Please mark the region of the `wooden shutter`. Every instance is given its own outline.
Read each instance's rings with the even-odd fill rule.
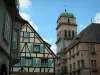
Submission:
[[[33,44],[30,44],[30,52],[33,52]]]
[[[52,67],[52,62],[53,60],[52,59],[48,59],[48,67]]]
[[[36,58],[33,58],[33,67],[36,67]]]
[[[44,45],[42,43],[40,46],[40,52],[43,53],[44,51]]]
[[[24,66],[25,64],[25,58],[22,57],[21,60],[21,66]]]

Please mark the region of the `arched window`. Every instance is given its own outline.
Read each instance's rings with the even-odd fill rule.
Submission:
[[[72,37],[74,37],[74,31],[72,31]]]
[[[64,37],[67,37],[67,30],[64,30]]]
[[[70,19],[68,17],[68,23],[70,23]]]
[[[68,36],[71,37],[71,31],[69,29],[68,33]]]

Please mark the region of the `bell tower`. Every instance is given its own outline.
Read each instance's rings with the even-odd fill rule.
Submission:
[[[56,43],[57,49],[57,54],[61,52],[61,50],[62,52],[64,48],[69,46],[74,39],[77,34],[77,27],[76,20],[75,16],[71,13],[67,12],[65,8],[65,12],[62,12],[59,16],[57,21],[57,25],[56,29],[57,37]]]

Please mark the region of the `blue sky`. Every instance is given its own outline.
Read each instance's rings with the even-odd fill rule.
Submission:
[[[58,18],[59,15],[63,12],[64,12],[65,8],[64,4],[65,6],[66,4],[66,8],[67,12],[69,12],[73,13],[76,18],[76,21],[78,26],[77,30],[78,28],[78,33],[83,29],[90,24],[90,19],[94,20],[93,21],[93,22],[100,23],[100,5],[99,0],[19,0],[20,6],[20,13],[22,17],[30,22],[30,23],[40,35],[43,39],[52,45],[51,49],[56,53],[56,44],[55,46],[56,38],[56,22]]]

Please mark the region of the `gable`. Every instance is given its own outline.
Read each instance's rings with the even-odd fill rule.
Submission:
[[[20,52],[21,50],[23,54],[22,56],[25,55],[23,52],[28,52],[26,55],[29,56],[29,55],[33,57],[46,57],[55,58],[56,57],[54,53],[51,51],[50,46],[50,45],[43,40],[40,36],[34,29],[31,25],[27,24],[26,24],[22,27],[21,34],[21,39],[20,37],[21,41],[20,39],[21,45],[22,46],[26,46],[22,48],[20,48]],[[34,49],[36,45],[38,47],[39,45],[40,52],[36,52],[38,53],[32,51],[36,50]],[[27,31],[28,34],[26,34]],[[27,37],[29,38],[26,38]],[[31,54],[28,54],[29,53]]]

